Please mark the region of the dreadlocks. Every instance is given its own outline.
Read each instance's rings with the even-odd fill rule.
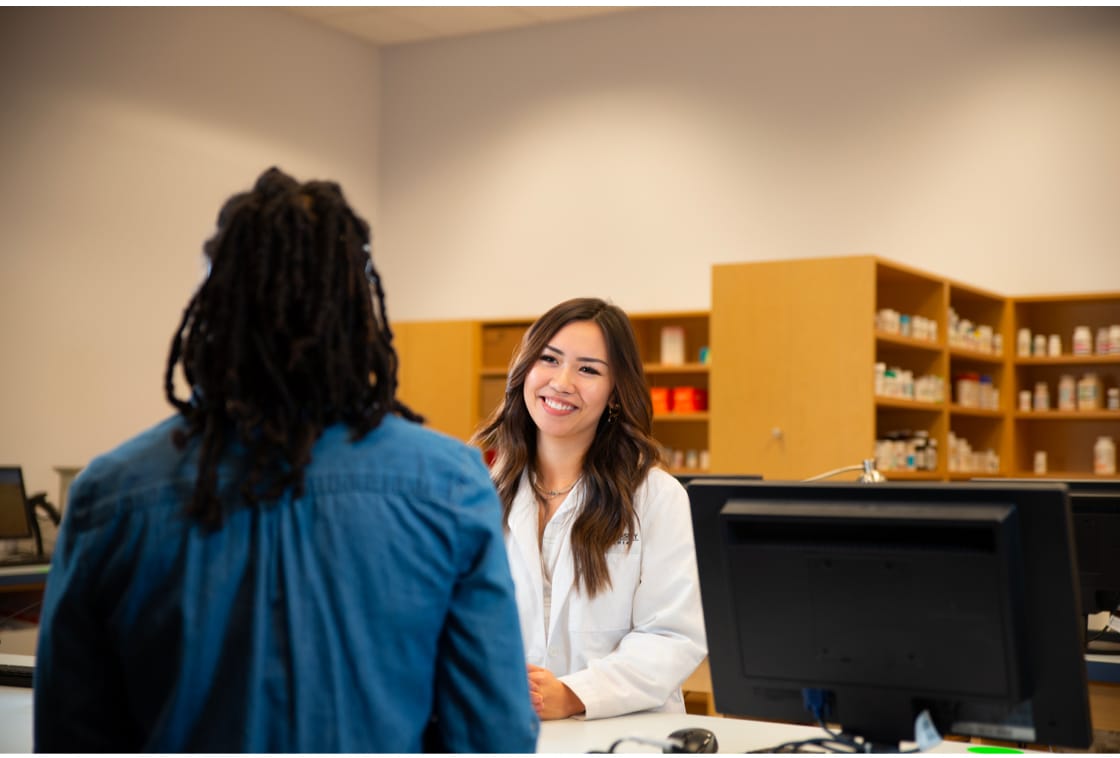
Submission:
[[[317,180],[301,184],[274,167],[260,176],[253,190],[230,197],[219,213],[217,232],[203,247],[211,266],[209,276],[189,302],[171,344],[165,376],[166,397],[184,418],[188,427],[175,433],[174,442],[181,450],[191,438],[201,437],[196,485],[186,513],[208,527],[220,525],[227,509],[218,499],[218,464],[234,437],[246,450],[240,491],[248,505],[278,497],[290,488],[299,497],[313,445],[327,426],[344,421],[357,441],[378,425],[388,412],[420,423],[423,419],[395,399],[398,362],[386,313],[384,292],[370,256],[368,225],[348,207],[337,184]],[[183,401],[175,396],[174,371],[179,362],[193,397]]]

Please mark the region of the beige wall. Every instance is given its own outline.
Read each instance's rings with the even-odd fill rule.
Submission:
[[[708,308],[710,265],[716,262],[871,252],[1006,293],[1120,287],[1120,140],[1120,36],[1116,8],[647,8],[555,25],[381,50],[273,8],[0,8],[0,343],[5,371],[0,383],[0,461],[24,464],[31,489],[58,495],[52,465],[80,464],[168,413],[160,387],[169,337],[202,271],[199,251],[221,201],[273,162],[298,175],[337,177],[375,226],[375,244],[394,320],[532,315],[570,294],[600,294],[634,311]]]
[[[629,310],[705,309],[709,304],[711,263],[870,252],[1006,294],[1120,289],[1120,8],[861,8],[659,7],[510,33],[383,50],[380,247],[397,318],[444,318],[534,314],[566,296],[607,295]]]
[[[320,175],[339,179],[356,206],[372,214],[376,203],[377,50],[274,9],[210,8],[0,8],[0,304],[0,462],[23,464],[29,488],[59,498],[54,465],[79,465],[171,412],[162,395],[162,376],[170,339],[184,306],[202,274],[201,243],[211,233],[219,205],[230,193],[248,187],[260,172],[274,163],[304,179]]]

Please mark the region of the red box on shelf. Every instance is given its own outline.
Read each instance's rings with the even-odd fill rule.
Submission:
[[[653,413],[657,414],[662,413],[666,413],[672,410],[672,395],[669,387],[651,387],[650,391]]]
[[[694,387],[674,387],[672,393],[672,407],[674,411],[683,413],[704,411],[708,410],[708,395],[706,390]]]

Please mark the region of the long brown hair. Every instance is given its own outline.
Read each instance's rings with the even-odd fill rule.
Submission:
[[[381,282],[370,256],[368,225],[349,208],[337,183],[321,181],[300,183],[274,167],[261,175],[252,190],[230,197],[219,213],[217,233],[203,247],[211,265],[207,278],[189,302],[172,342],[165,373],[165,396],[186,421],[186,429],[175,432],[174,441],[181,449],[193,437],[201,437],[197,480],[186,513],[208,527],[217,527],[232,506],[217,497],[218,467],[233,440],[240,440],[246,452],[240,491],[247,505],[276,498],[291,488],[296,496],[302,494],[304,469],[310,461],[312,447],[326,427],[340,421],[349,425],[352,439],[362,438],[392,412],[414,421],[421,418],[396,400],[397,363]],[[179,363],[192,393],[188,401],[176,397],[173,376]]]
[[[614,387],[607,411],[600,418],[593,441],[585,456],[582,475],[583,505],[572,527],[571,538],[576,584],[592,597],[611,586],[605,551],[638,527],[633,497],[650,469],[661,461],[660,449],[651,437],[652,407],[634,332],[626,314],[618,307],[596,298],[577,298],[560,303],[536,320],[525,334],[511,362],[504,399],[473,437],[471,443],[496,452],[491,474],[503,504],[503,518],[507,520],[524,470],[535,464],[537,452],[537,428],[525,404],[523,393],[527,374],[556,333],[570,322],[585,321],[597,324],[604,335]]]

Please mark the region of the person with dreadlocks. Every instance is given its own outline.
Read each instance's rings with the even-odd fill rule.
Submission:
[[[558,719],[580,714],[591,720],[643,710],[685,711],[681,685],[707,654],[688,498],[683,486],[660,466],[661,454],[651,434],[652,406],[630,319],[619,307],[596,298],[577,298],[556,305],[531,324],[511,362],[504,399],[471,441],[496,453],[491,473],[503,502],[507,550],[516,588],[532,703],[542,719]]]
[[[398,368],[381,282],[370,256],[368,226],[349,207],[336,183],[300,182],[271,168],[246,192],[233,196],[220,211],[216,234],[204,245],[210,272],[188,304],[171,344],[164,386],[175,415],[90,463],[72,486],[44,597],[35,675],[34,746],[45,752],[534,752],[540,722],[529,703],[513,588],[500,527],[500,503],[477,450],[422,427],[395,395]],[[192,390],[186,400],[175,394],[177,369]]]

